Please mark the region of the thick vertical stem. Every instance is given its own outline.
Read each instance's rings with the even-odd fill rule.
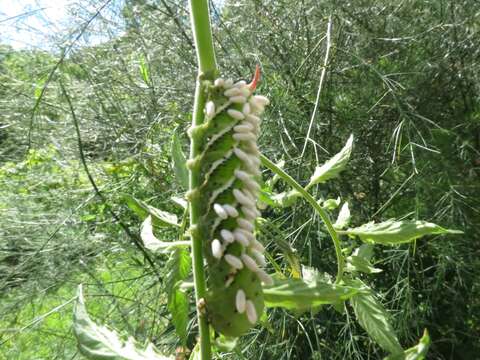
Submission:
[[[197,315],[199,328],[201,360],[211,360],[211,347],[208,321],[200,306],[202,300],[206,295],[206,289],[203,254],[203,239],[200,232],[198,231],[199,221],[201,217],[200,208],[198,201],[198,196],[195,196],[195,190],[200,184],[200,176],[198,167],[190,168],[189,179],[189,185],[191,197],[190,200],[190,223],[192,247],[193,269],[197,309]],[[203,105],[205,102],[204,90],[200,81],[197,81],[195,96],[194,112],[192,126],[194,127],[203,121]],[[190,154],[190,159],[195,159],[199,152],[199,148],[198,139],[192,135]]]
[[[190,0],[191,20],[199,68],[199,72],[205,74],[216,71],[216,61],[214,52],[212,36],[210,24],[210,19],[208,9],[208,0]]]
[[[201,306],[206,294],[206,288],[203,253],[203,241],[205,241],[198,230],[199,222],[201,218],[200,207],[195,191],[200,184],[200,175],[198,166],[191,168],[189,174],[190,206],[190,220],[194,281],[197,306],[197,314],[199,327],[201,360],[211,360],[211,345],[208,321]],[[216,63],[210,25],[207,0],[190,0],[191,19],[198,61],[199,71],[196,87],[192,123],[192,129],[202,124],[204,120],[203,107],[204,109],[206,98],[205,90],[203,87],[203,80],[209,79],[213,80],[216,72]],[[193,135],[191,137],[190,159],[194,159],[200,154],[200,139]]]

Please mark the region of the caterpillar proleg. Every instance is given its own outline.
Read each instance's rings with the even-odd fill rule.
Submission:
[[[253,95],[259,76],[258,69],[253,80],[249,85],[244,81],[234,82],[230,79],[217,79],[212,82],[205,82],[206,95],[205,120],[203,124],[188,132],[200,145],[197,158],[190,165],[200,167],[201,185],[192,191],[191,196],[195,196],[201,207],[202,217],[197,229],[204,241],[204,252],[207,262],[206,270],[207,282],[206,310],[208,319],[216,331],[227,336],[240,336],[255,324],[264,307],[262,283],[271,283],[271,278],[261,267],[266,265],[263,256],[264,247],[255,238],[255,220],[260,214],[255,203],[260,189],[257,179],[260,174],[259,150],[256,143],[259,132],[260,116],[269,100],[262,96]]]

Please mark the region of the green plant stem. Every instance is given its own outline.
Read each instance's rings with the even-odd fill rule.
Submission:
[[[191,20],[199,68],[200,73],[212,73],[216,71],[216,62],[213,44],[208,7],[208,0],[190,0]]]
[[[317,212],[324,223],[333,241],[337,260],[337,274],[335,283],[339,283],[342,279],[345,265],[345,261],[342,254],[340,240],[337,232],[334,228],[330,219],[326,212],[308,192],[289,175],[282,170],[266,157],[264,155],[260,155],[261,161],[263,165],[279,176],[293,188],[299,192],[302,196]]]
[[[198,61],[199,71],[196,87],[192,123],[193,129],[203,123],[204,119],[203,109],[206,101],[206,97],[203,80],[208,79],[213,80],[216,74],[216,63],[211,32],[207,0],[190,0],[191,20]],[[209,326],[205,311],[198,306],[205,298],[206,294],[206,287],[203,254],[203,239],[198,229],[199,222],[201,217],[200,205],[197,198],[193,196],[190,203],[190,221],[192,248],[193,270],[199,331],[200,356],[201,360],[211,360],[211,346]],[[190,194],[194,194],[200,183],[200,172],[198,167],[189,169],[189,186]],[[199,139],[195,136],[191,136],[190,159],[195,159],[200,153],[200,146]]]

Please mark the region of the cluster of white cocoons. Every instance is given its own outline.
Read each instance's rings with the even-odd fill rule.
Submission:
[[[223,111],[238,122],[233,126],[233,138],[235,142],[232,156],[236,156],[241,161],[242,166],[234,171],[234,176],[241,182],[242,186],[231,190],[236,201],[231,204],[225,204],[213,203],[213,209],[220,221],[235,217],[238,226],[232,231],[225,229],[219,231],[220,239],[214,239],[211,244],[212,255],[219,260],[223,259],[232,269],[232,274],[246,267],[257,275],[262,282],[268,285],[272,284],[272,279],[261,267],[266,265],[263,253],[265,249],[261,243],[256,240],[254,232],[256,218],[260,216],[256,203],[261,188],[255,178],[261,175],[259,168],[260,162],[257,141],[261,121],[259,116],[264,110],[265,106],[269,104],[269,100],[263,96],[253,95],[251,87],[244,81],[234,83],[231,79],[225,80],[220,78],[215,80],[214,86],[222,90],[227,102],[217,109],[212,101],[206,102],[205,113],[207,120],[213,119],[217,114]],[[250,323],[256,323],[258,316],[253,302],[247,299],[244,290],[238,289],[236,296],[236,308],[239,313],[245,313]],[[240,257],[228,253],[228,246],[235,242],[241,244],[243,249]],[[231,277],[226,283],[227,287],[232,283]]]

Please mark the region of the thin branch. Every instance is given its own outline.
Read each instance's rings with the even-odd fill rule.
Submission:
[[[129,238],[131,238],[136,247],[140,250],[160,281],[161,279],[160,275],[157,270],[154,262],[147,251],[144,247],[140,238],[135,234],[129,228],[112,209],[107,200],[96,184],[92,175],[88,167],[84,153],[79,124],[71,99],[64,86],[62,81],[58,81],[62,92],[68,104],[74,125],[77,137],[80,159],[86,174],[97,196],[102,202],[113,218],[122,228]]]
[[[32,134],[35,115],[38,108],[42,100],[48,86],[52,80],[54,75],[56,71],[63,62],[66,56],[72,49],[75,44],[80,38],[84,33],[95,18],[100,15],[101,11],[113,0],[107,0],[96,12],[84,25],[77,36],[75,38],[70,44],[69,46],[63,49],[60,58],[54,66],[45,82],[37,99],[32,109],[28,133],[28,140],[27,153],[31,147],[31,140]]]
[[[331,45],[331,34],[332,20],[331,16],[329,16],[326,35],[326,49],[319,85],[316,98],[314,110],[312,114],[305,141],[301,154],[301,159],[304,156],[306,149],[308,143],[310,139],[310,135],[312,130],[314,121],[319,105],[320,97],[327,68],[329,56]]]

